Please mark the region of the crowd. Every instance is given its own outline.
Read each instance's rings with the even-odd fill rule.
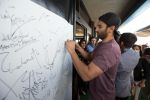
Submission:
[[[86,41],[82,39],[77,44],[74,40],[69,40],[65,41],[66,47],[71,56],[77,75],[75,82],[78,82],[75,88],[76,88],[77,92],[76,91],[77,95],[73,96],[73,100],[79,100],[81,95],[86,95],[88,92],[90,95],[90,99],[88,100],[128,100],[129,96],[133,100],[148,100],[150,95],[150,48],[146,45],[135,45],[137,38],[135,34],[133,33],[128,32],[120,34],[118,34],[117,30],[121,22],[120,18],[115,14],[110,12],[99,17],[99,20],[96,26],[95,32],[97,33],[97,38],[93,37],[89,38],[89,43],[86,43]],[[102,41],[97,43],[96,39],[101,39]]]

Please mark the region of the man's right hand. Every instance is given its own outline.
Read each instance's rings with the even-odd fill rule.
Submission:
[[[70,54],[75,52],[75,41],[71,40],[67,40],[66,42],[65,40],[65,44],[67,49]]]

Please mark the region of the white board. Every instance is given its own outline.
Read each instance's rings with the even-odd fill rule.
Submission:
[[[72,39],[73,33],[73,26],[68,23],[67,21],[44,8],[37,4],[29,0],[0,0],[0,100],[72,100],[72,62],[70,57],[65,48],[65,44],[64,43],[66,39]]]

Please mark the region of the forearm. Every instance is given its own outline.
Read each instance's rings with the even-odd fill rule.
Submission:
[[[84,81],[89,81],[90,80],[89,73],[89,67],[80,60],[75,51],[72,51],[70,54],[72,58],[74,66],[75,66],[75,68],[80,76]]]
[[[87,52],[82,48],[80,47],[81,48],[77,48],[77,49],[81,54],[84,58],[90,61],[92,60],[92,58],[91,54]]]

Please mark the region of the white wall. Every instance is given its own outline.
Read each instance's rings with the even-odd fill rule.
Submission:
[[[72,25],[68,24],[67,21],[44,8],[33,2],[29,0],[0,0],[0,100],[71,100],[72,94],[72,64],[71,59],[65,48],[64,42],[67,38],[72,39],[73,33],[73,29]]]

